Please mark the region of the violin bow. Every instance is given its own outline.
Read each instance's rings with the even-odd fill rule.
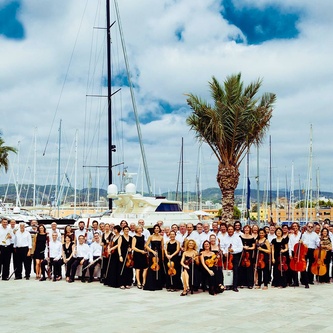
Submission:
[[[281,248],[280,250],[280,264],[281,278],[283,275],[283,270],[282,261],[282,257]]]
[[[127,248],[126,256],[125,256],[124,260],[120,274],[121,276],[123,273],[124,267],[125,267],[128,255],[128,251],[129,252]]]
[[[191,280],[191,294],[193,294],[193,290],[194,276],[194,256],[192,259],[191,267],[192,265]]]

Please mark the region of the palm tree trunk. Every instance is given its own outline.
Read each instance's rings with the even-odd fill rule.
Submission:
[[[226,166],[219,162],[218,170],[217,179],[222,195],[222,222],[229,223],[233,223],[234,205],[234,193],[239,181],[240,174],[238,169],[234,166]]]

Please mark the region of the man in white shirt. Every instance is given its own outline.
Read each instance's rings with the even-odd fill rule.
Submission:
[[[185,241],[187,242],[189,240],[194,240],[196,243],[197,249],[200,250],[200,241],[198,235],[198,234],[195,230],[194,232],[194,227],[192,223],[188,223],[186,226],[187,233],[185,237]]]
[[[238,235],[234,233],[234,227],[231,225],[229,225],[227,230],[228,234],[228,236],[224,237],[222,240],[221,248],[225,257],[228,257],[231,253],[233,257],[232,263],[233,267],[233,291],[237,292],[239,291],[237,287],[238,281],[238,273],[239,263],[241,255],[243,248],[242,240],[241,239]]]
[[[84,240],[86,237],[85,223],[84,221],[80,221],[79,224],[79,228],[75,230],[74,234],[74,238],[75,244],[78,243],[78,239],[80,235],[84,236]]]
[[[129,236],[134,237],[136,235],[135,228],[136,230],[136,226],[135,223],[130,223],[129,228],[130,228],[129,235]]]
[[[62,276],[61,277],[62,256],[62,244],[58,239],[58,234],[55,230],[52,234],[52,238],[45,250],[44,252],[45,254],[45,261],[44,259],[41,265],[42,271],[42,277],[39,281],[45,281],[46,279],[45,274],[46,270],[45,266],[48,265],[49,272],[51,272],[53,267],[53,281],[57,281],[61,280]]]
[[[275,232],[276,228],[275,225],[270,225],[269,228],[269,233],[267,234],[267,238],[270,244],[272,244],[272,240],[276,238],[276,236]]]
[[[9,226],[8,225],[8,221],[6,218],[2,218],[1,222],[0,231],[0,273],[2,273],[2,279],[3,281],[7,281],[9,276],[10,265],[11,253],[11,243],[12,233]]]
[[[89,268],[89,278],[88,282],[90,283],[93,282],[94,278],[94,272],[96,265],[101,264],[102,252],[103,248],[100,242],[100,236],[98,232],[94,232],[94,240],[90,246],[90,251],[89,260],[90,264],[92,264]]]
[[[57,224],[56,222],[52,222],[51,224],[51,228],[49,231],[48,229],[49,239],[53,239],[53,233],[57,233],[57,237],[58,241],[62,242],[61,241],[61,234],[59,230],[58,228],[57,230]]]
[[[86,282],[85,279],[86,269],[84,269],[89,263],[90,249],[88,245],[84,243],[85,241],[85,237],[81,234],[78,238],[78,242],[76,246],[76,257],[72,265],[70,278],[69,282],[71,283],[74,282],[74,278],[76,273],[77,267],[82,264],[82,269],[81,282]]]
[[[299,232],[299,227],[298,223],[294,222],[293,222],[291,226],[291,229],[293,232],[289,234],[289,238],[288,247],[289,252],[290,260],[292,260],[294,253],[294,249],[295,245],[299,242],[301,235],[300,230]],[[298,271],[292,271],[291,269],[291,274],[292,284],[289,286],[295,287],[299,287]]]
[[[30,280],[31,268],[31,261],[30,252],[32,248],[32,241],[30,233],[25,229],[25,223],[21,222],[19,226],[19,230],[15,232],[14,241],[14,248],[16,259],[15,280],[22,279],[22,270],[23,264],[25,271],[25,276],[26,280]]]
[[[17,224],[15,219],[11,219],[10,221],[9,219],[9,227],[11,234],[10,248],[12,260],[13,268],[16,274],[17,268],[17,255],[15,251],[14,250],[14,244],[15,234],[19,229],[19,225]]]
[[[179,226],[179,230],[176,235],[176,239],[180,244],[181,251],[184,251],[184,242],[187,235],[186,223],[180,223]]]
[[[146,243],[150,235],[150,233],[146,228],[145,230],[144,225],[145,223],[143,219],[139,219],[138,221],[138,225],[139,225],[143,228],[143,232],[142,233],[144,236],[144,238],[145,241]]]
[[[307,271],[301,272],[301,281],[305,286],[305,288],[309,288],[309,284],[314,284],[314,276],[312,272],[311,271],[311,267],[314,261],[314,250],[319,247],[320,241],[318,234],[314,232],[314,223],[312,222],[308,222],[306,228],[307,226],[307,229],[304,233],[301,239],[301,242],[308,247],[307,256],[306,254],[306,259],[308,262],[308,267]]]
[[[242,230],[242,225],[240,221],[236,221],[234,222],[235,234],[240,236],[244,233],[240,230]]]

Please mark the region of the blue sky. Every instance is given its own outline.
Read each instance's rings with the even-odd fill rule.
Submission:
[[[214,74],[222,82],[228,75],[240,72],[246,85],[259,77],[263,79],[262,92],[273,92],[278,95],[269,133],[260,150],[260,175],[262,189],[267,185],[269,159],[268,135],[272,138],[274,188],[284,186],[286,178],[290,182],[292,163],[297,184],[306,182],[309,158],[310,125],[313,124],[313,173],[320,169],[320,182],[323,189],[333,191],[331,133],[331,94],[333,86],[331,59],[333,51],[331,37],[327,32],[333,30],[331,16],[333,5],[330,0],[322,0],[319,4],[294,0],[158,0],[121,0],[119,5],[141,126],[151,178],[156,192],[176,189],[181,137],[184,137],[186,188],[194,192],[198,161],[198,145],[185,122],[190,111],[186,104],[186,93],[192,92],[210,101],[208,82]],[[90,94],[105,94],[105,60],[104,31],[93,28],[104,26],[104,1],[83,0],[22,0],[18,1],[0,0],[0,48],[1,52],[0,73],[0,126],[7,144],[20,147],[20,155],[10,157],[13,167],[7,175],[0,171],[0,184],[18,177],[20,181],[31,182],[34,131],[37,132],[38,177],[40,184],[55,178],[50,166],[56,162],[59,120],[62,119],[63,133],[62,152],[64,169],[73,184],[73,142],[76,130],[79,138],[79,187],[87,184],[86,170],[81,167],[85,164],[105,164],[107,151],[106,145],[106,99],[86,97]],[[121,91],[113,98],[114,115],[113,120],[114,138],[118,151],[113,156],[115,163],[124,162],[131,172],[140,171],[140,153],[119,37],[116,24],[112,31],[114,90],[121,87]],[[216,187],[217,162],[206,144],[202,147],[202,187]],[[97,170],[91,170],[95,186],[107,187],[105,174],[97,175]],[[251,184],[255,184],[256,166],[256,151],[252,150],[250,158]],[[240,188],[243,186],[244,166],[241,166]],[[47,144],[46,155],[42,155]]]

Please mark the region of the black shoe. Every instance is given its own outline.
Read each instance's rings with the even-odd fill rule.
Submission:
[[[30,276],[26,276],[25,279],[28,280],[30,279]]]
[[[239,292],[238,288],[233,288],[234,293],[235,292]]]
[[[68,283],[73,283],[75,281],[71,279],[70,280],[69,278]]]
[[[92,283],[93,281],[93,279],[89,279],[88,282],[88,283]]]
[[[304,286],[306,287],[304,288],[309,289],[309,285],[308,284]]]
[[[45,277],[41,277],[39,281],[46,281],[46,278]]]
[[[314,285],[314,282],[309,282],[310,285]]]
[[[21,280],[23,278],[21,277],[15,277],[14,280]]]
[[[84,283],[86,282],[85,279],[81,279],[81,282]]]

